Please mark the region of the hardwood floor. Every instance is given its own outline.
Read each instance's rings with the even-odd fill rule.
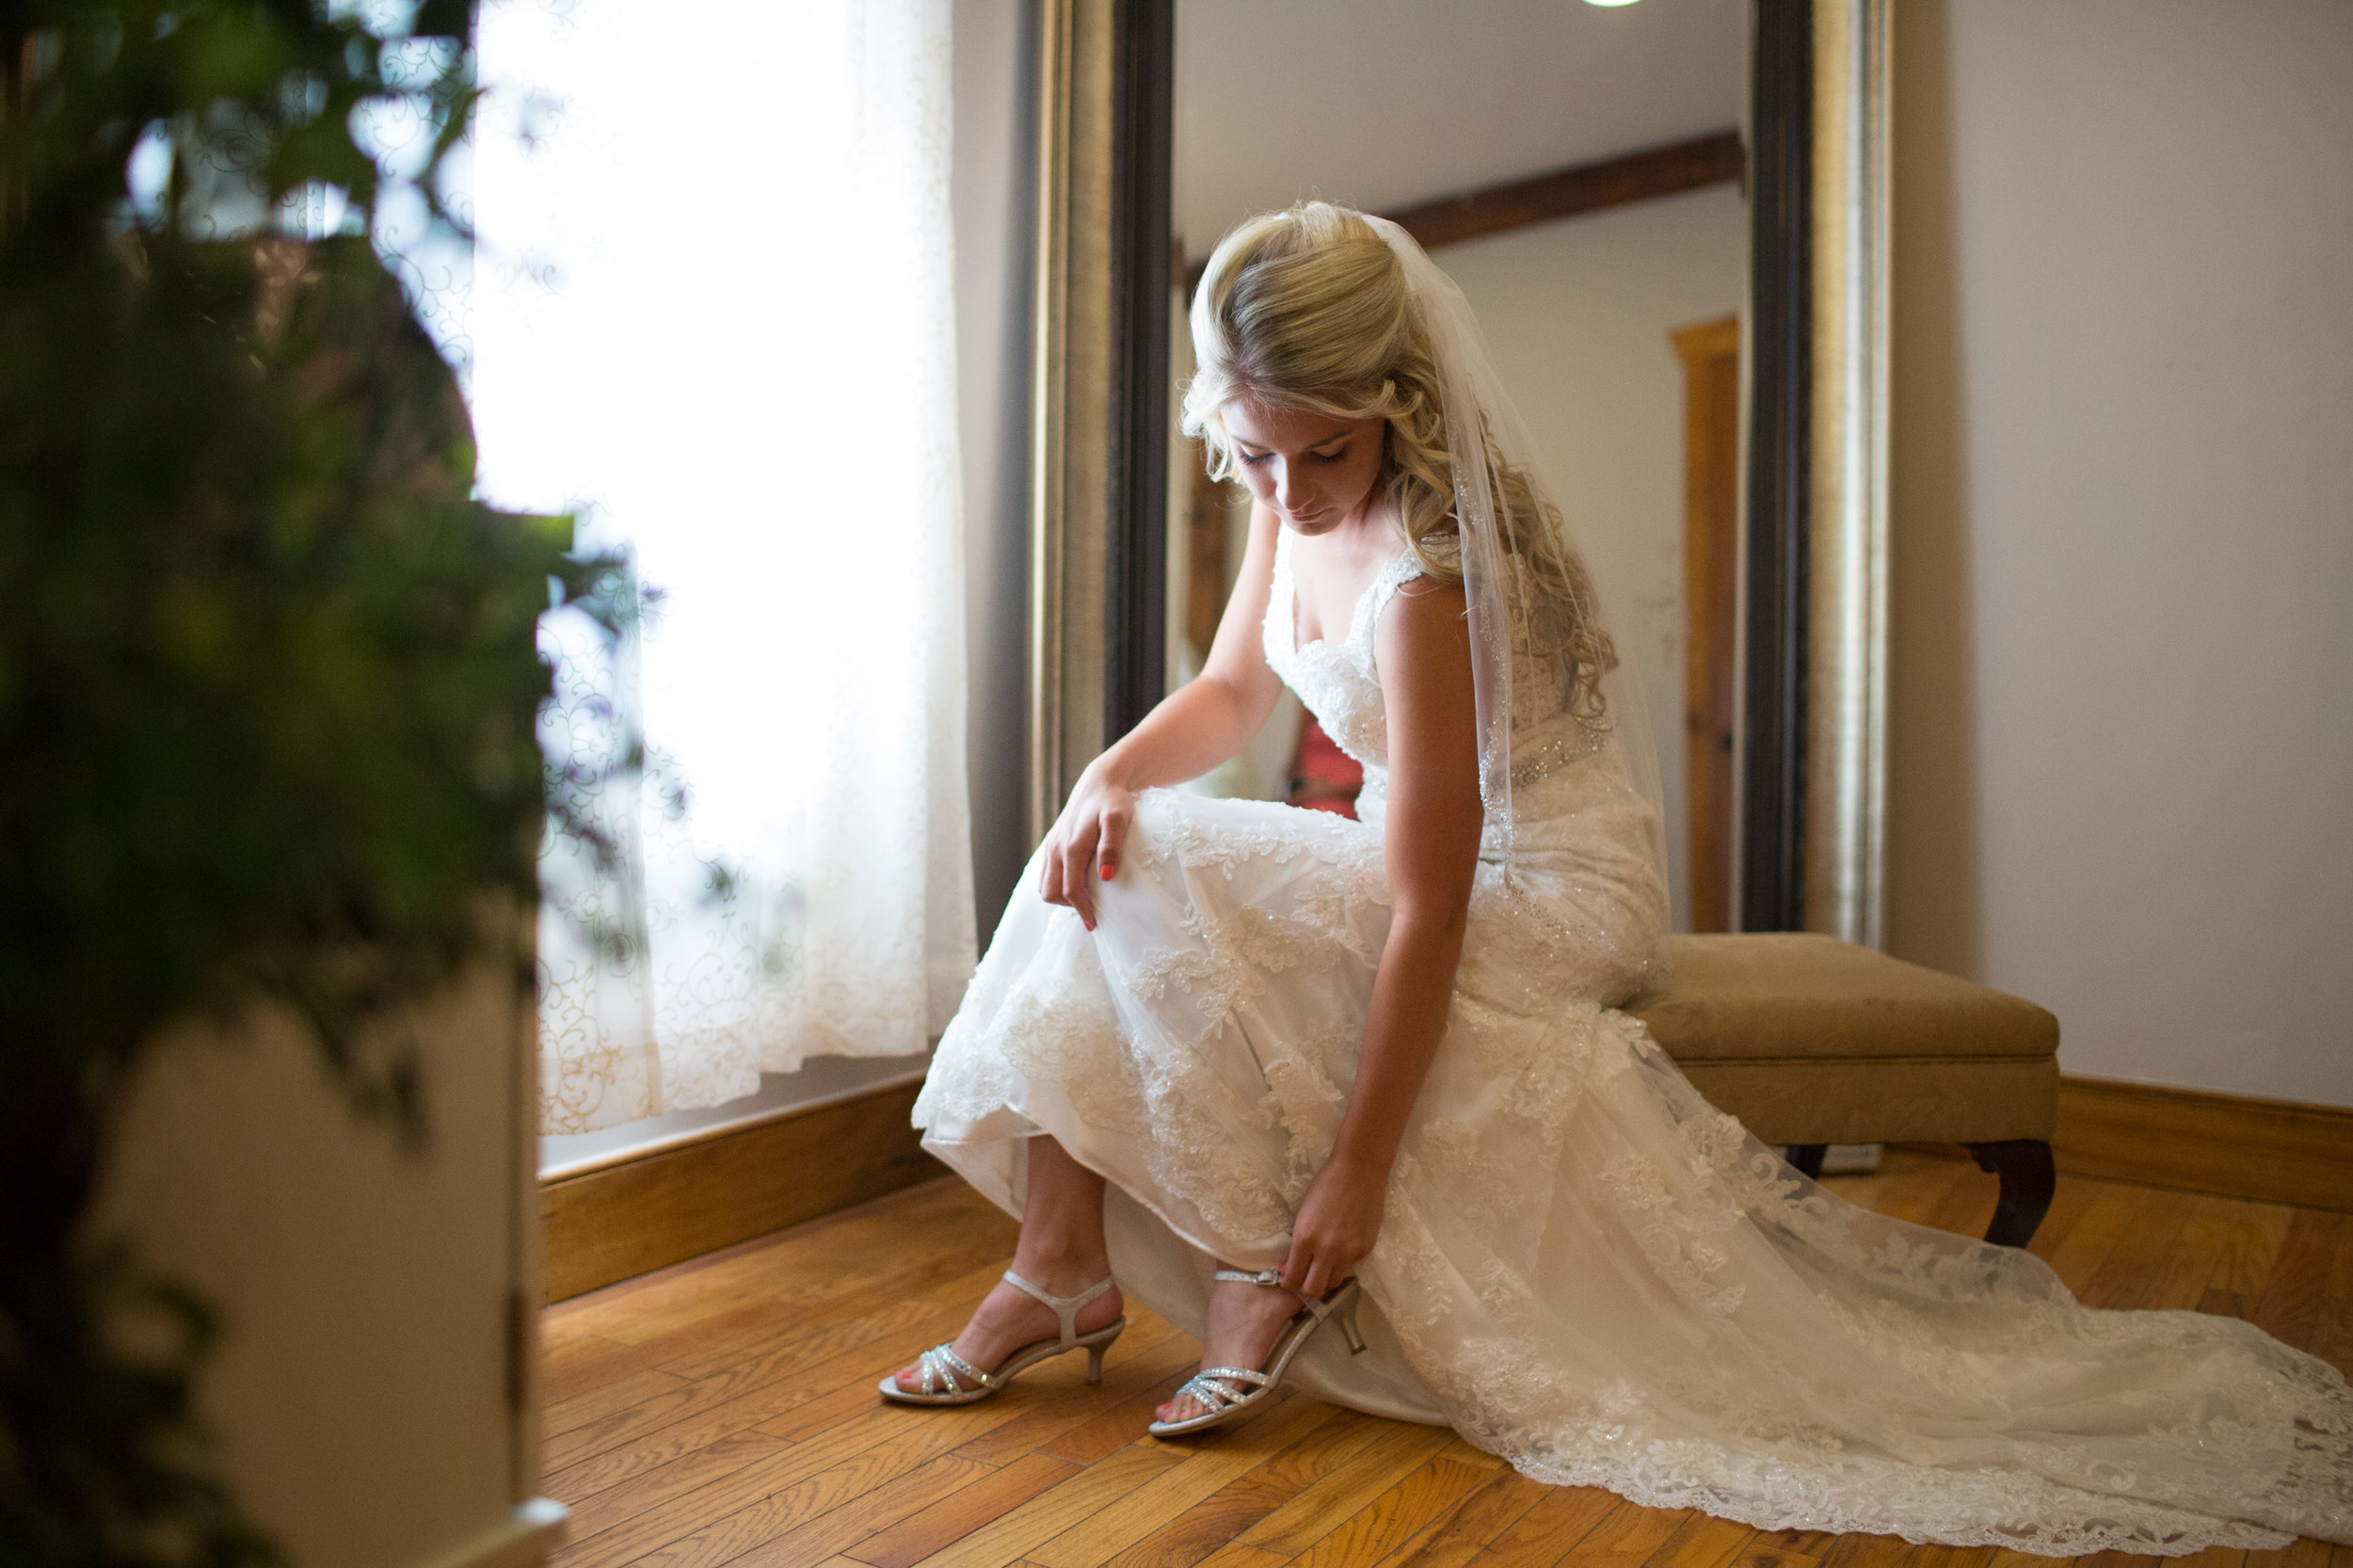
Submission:
[[[573,1507],[570,1541],[552,1560],[562,1568],[658,1563],[666,1568],[1535,1568],[1562,1561],[1610,1568],[2045,1568],[2052,1560],[1989,1549],[1916,1548],[1892,1537],[1759,1531],[1692,1512],[1638,1508],[1601,1491],[1534,1484],[1444,1430],[1371,1419],[1296,1394],[1230,1433],[1163,1444],[1142,1434],[1151,1408],[1193,1368],[1196,1343],[1138,1305],[1097,1389],[1085,1388],[1077,1354],[1023,1376],[1004,1396],[959,1410],[912,1410],[879,1400],[875,1380],[953,1331],[1011,1256],[1013,1224],[950,1178],[552,1306],[544,1313],[547,1493]],[[2065,1177],[2034,1246],[2087,1302],[2112,1306],[2195,1308],[2238,1316],[2353,1371],[2353,1216]],[[1897,1152],[1880,1175],[1832,1179],[1853,1201],[1920,1223],[1979,1233],[1992,1213],[1994,1182],[1964,1162]],[[2307,1540],[2277,1553],[2203,1553],[2190,1568],[2353,1568],[2353,1548]],[[2163,1560],[2105,1554],[2080,1568],[2150,1568]]]

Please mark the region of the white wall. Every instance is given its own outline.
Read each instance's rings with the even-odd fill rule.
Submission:
[[[523,1424],[508,1402],[510,1292],[536,1293],[522,1276],[520,1210],[525,1168],[517,1102],[523,1014],[502,983],[486,980],[463,1000],[419,1019],[431,1140],[422,1150],[405,1150],[380,1128],[353,1122],[307,1045],[284,1019],[266,1019],[228,1038],[184,1034],[162,1045],[136,1093],[98,1208],[98,1234],[127,1230],[146,1260],[191,1284],[221,1311],[225,1337],[199,1389],[199,1409],[223,1439],[219,1458],[236,1495],[303,1568],[412,1568],[493,1537],[537,1478],[522,1473]]]
[[[2039,1000],[2061,1017],[2066,1071],[2341,1105],[2353,1101],[2353,5],[2320,0],[1912,0],[1897,24],[1890,948]]]
[[[1683,573],[1685,480],[1683,375],[1669,335],[1673,329],[1737,312],[1747,291],[1747,204],[1736,186],[1723,184],[1507,232],[1440,249],[1433,257],[1461,285],[1488,334],[1501,375],[1538,444],[1546,477],[1589,559],[1624,661],[1638,673],[1658,748],[1678,928],[1687,928],[1689,892],[1683,716],[1686,628]]]

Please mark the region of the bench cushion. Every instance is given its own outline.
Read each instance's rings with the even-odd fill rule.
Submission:
[[[2049,1137],[2056,1121],[2058,1023],[2048,1011],[2019,999],[1818,934],[1748,934],[1675,937],[1671,980],[1627,1003],[1700,1092],[1770,1144],[1906,1141],[1970,1143]]]
[[[1677,1061],[1892,1058],[2051,1058],[2057,1050],[2059,1032],[2056,1016],[2032,1002],[1824,936],[1807,933],[1675,936],[1671,979],[1626,1005]]]

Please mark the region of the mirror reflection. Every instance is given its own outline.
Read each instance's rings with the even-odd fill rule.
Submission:
[[[1192,369],[1184,306],[1217,239],[1241,219],[1313,196],[1398,218],[1465,292],[1538,446],[1551,488],[1584,544],[1623,658],[1637,675],[1659,745],[1676,929],[1718,932],[1730,926],[1737,479],[1749,222],[1739,148],[1747,104],[1748,19],[1739,0],[1654,0],[1610,8],[1572,0],[1499,0],[1471,8],[1433,0],[1177,0],[1172,219],[1178,283],[1172,321],[1173,408]],[[1198,671],[1241,564],[1249,511],[1244,490],[1207,480],[1199,449],[1172,432],[1167,668],[1172,687]],[[1352,814],[1358,772],[1288,695],[1253,745],[1195,786],[1217,794],[1288,801]]]

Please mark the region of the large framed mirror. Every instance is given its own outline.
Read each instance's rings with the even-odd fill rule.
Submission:
[[[1677,926],[1693,930],[1816,929],[1876,946],[1881,933],[1886,632],[1887,0],[1506,0],[1467,9],[1440,0],[1041,0],[1031,533],[1028,822],[1040,838],[1081,767],[1194,667],[1239,565],[1238,519],[1172,424],[1173,394],[1190,369],[1182,312],[1201,261],[1233,221],[1312,194],[1386,214],[1410,228],[1469,296],[1582,536],[1660,739]],[[1289,703],[1251,749],[1203,788],[1274,798],[1346,792],[1316,766],[1316,740]]]

